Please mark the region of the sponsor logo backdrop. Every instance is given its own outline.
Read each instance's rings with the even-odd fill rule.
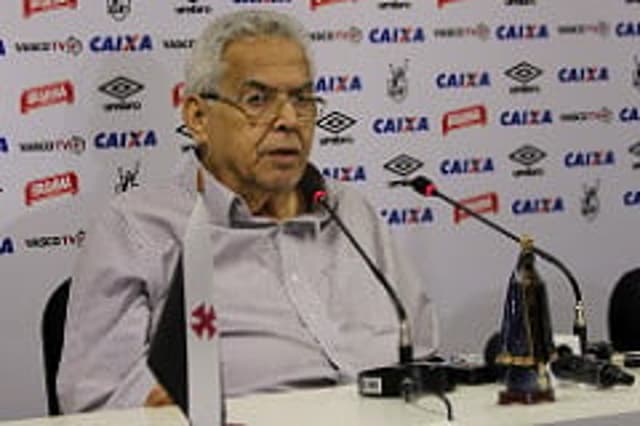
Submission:
[[[167,175],[189,138],[178,117],[182,93],[182,64],[197,34],[210,18],[229,11],[252,7],[296,14],[310,29],[317,62],[316,90],[330,101],[318,121],[313,159],[327,177],[348,182],[366,193],[400,242],[402,253],[413,262],[440,309],[444,352],[480,351],[488,335],[498,327],[506,284],[519,248],[436,200],[426,200],[404,188],[389,188],[388,182],[422,173],[433,177],[443,191],[519,233],[531,233],[538,244],[565,260],[585,290],[591,338],[605,339],[607,303],[612,286],[623,273],[639,265],[640,183],[640,2],[609,0],[603,9],[601,0],[415,0],[411,1],[355,0],[174,0],[155,3],[149,0],[12,0],[3,5],[0,27],[0,264],[1,275],[0,332],[4,340],[0,354],[0,420],[45,414],[45,399],[39,331],[40,315],[49,293],[69,275],[77,250],[91,230],[90,222],[109,198]],[[557,271],[539,264],[549,288],[556,332],[569,332],[572,300],[568,285]]]

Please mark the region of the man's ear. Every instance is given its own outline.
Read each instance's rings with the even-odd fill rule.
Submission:
[[[205,100],[195,95],[188,95],[183,102],[182,113],[182,117],[183,121],[188,128],[195,141],[199,143],[204,143],[207,141],[206,136],[206,132],[208,116],[207,111],[208,106]]]

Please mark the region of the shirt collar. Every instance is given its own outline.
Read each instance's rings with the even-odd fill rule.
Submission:
[[[220,182],[202,166],[192,149],[183,154],[183,161],[179,164],[177,172],[179,181],[182,187],[192,194],[196,194],[196,179],[198,167],[203,169],[204,187],[203,200],[210,214],[211,222],[216,225],[226,227],[241,227],[246,226],[257,227],[278,225],[274,219],[252,215],[243,199]],[[304,174],[298,186],[303,190],[303,197],[306,209],[304,213],[284,222],[289,222],[298,224],[309,223],[321,229],[329,222],[330,218],[327,212],[313,202],[313,193],[306,189],[311,186],[307,185],[311,175],[307,169]],[[333,191],[327,186],[328,198],[336,206],[338,201],[331,196]],[[307,167],[314,167],[310,163]]]

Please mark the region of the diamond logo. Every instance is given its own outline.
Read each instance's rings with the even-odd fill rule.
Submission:
[[[514,66],[503,73],[508,77],[522,84],[527,84],[531,82],[543,74],[543,70],[525,61],[523,61]]]
[[[317,121],[317,126],[326,131],[333,134],[339,134],[350,128],[356,124],[357,120],[354,119],[338,111],[334,111],[324,116]]]
[[[512,161],[516,162],[524,166],[529,167],[539,162],[546,157],[546,153],[540,149],[534,146],[530,145],[524,145],[515,151],[510,154],[509,157]]]
[[[121,76],[119,76],[98,87],[98,90],[107,95],[119,100],[119,101],[123,102],[128,98],[140,92],[144,89],[144,85],[128,78]]]
[[[406,154],[401,154],[386,162],[383,167],[389,171],[403,177],[407,176],[414,172],[423,166],[423,162],[417,159]]]

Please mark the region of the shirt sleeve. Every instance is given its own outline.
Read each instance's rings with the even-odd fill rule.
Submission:
[[[151,325],[152,309],[149,270],[153,270],[150,259],[160,258],[150,244],[146,244],[116,209],[110,207],[94,225],[77,260],[73,274],[65,330],[65,340],[57,382],[58,395],[63,412],[68,413],[101,409],[142,406],[155,380],[146,363]]]

